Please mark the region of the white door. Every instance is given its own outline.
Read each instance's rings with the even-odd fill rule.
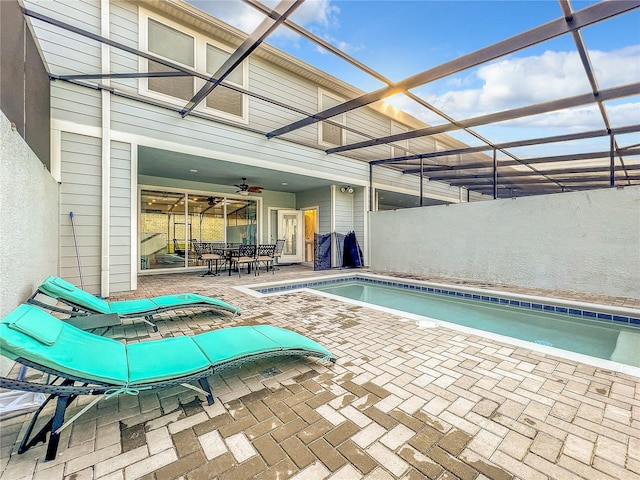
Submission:
[[[299,263],[304,261],[304,231],[303,212],[295,210],[277,210],[278,226],[278,239],[284,238],[285,242],[283,251],[279,261],[281,263]]]

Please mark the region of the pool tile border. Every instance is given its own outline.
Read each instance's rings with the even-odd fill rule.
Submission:
[[[328,285],[357,281],[379,285],[406,289],[441,295],[455,296],[478,301],[501,304],[521,308],[586,318],[606,323],[619,324],[640,328],[640,318],[636,317],[606,313],[596,311],[514,299],[491,295],[482,295],[475,293],[464,292],[448,288],[441,288],[398,281],[374,278],[355,274],[351,276],[318,280],[254,289],[258,292],[264,294],[270,294]]]

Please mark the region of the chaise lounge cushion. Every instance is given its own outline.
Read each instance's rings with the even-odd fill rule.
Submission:
[[[6,357],[58,372],[64,377],[72,379],[118,387],[127,385],[154,384],[167,380],[178,381],[182,378],[203,373],[265,356],[282,355],[299,355],[324,357],[335,361],[330,352],[322,346],[298,333],[267,325],[233,327],[220,329],[194,336],[183,336],[143,342],[123,344],[113,339],[102,337],[79,329],[55,317],[35,306],[26,304],[18,307],[0,321],[0,352]]]
[[[221,300],[196,294],[186,293],[188,294],[178,294],[155,297],[147,299],[139,299],[118,301],[110,302],[109,305],[111,312],[121,315],[131,315],[142,312],[152,312],[158,310],[163,310],[196,304],[206,304],[223,308],[229,310],[237,310],[236,308]]]
[[[88,380],[116,385],[126,385],[128,378],[127,356],[125,346],[117,341],[88,333],[67,324],[32,305],[21,305],[5,316],[0,323],[0,349],[4,355],[14,360],[23,358],[48,368]],[[16,321],[21,322],[28,315],[33,324],[42,323],[42,331],[47,332],[44,337],[50,344],[46,344],[35,338],[32,334],[23,332],[11,326]],[[52,342],[53,334],[59,326],[58,337]]]
[[[25,334],[45,345],[51,346],[55,344],[63,329],[63,325],[57,321],[53,321],[48,317],[43,318],[44,316],[31,314],[30,310],[22,309],[16,313],[8,320],[7,325],[12,329]]]
[[[253,326],[241,326],[228,329],[220,329],[201,334],[193,338],[195,342],[207,356],[214,367],[218,364],[235,360],[252,354],[271,352],[277,351],[281,349],[280,345],[257,331]]]
[[[331,352],[314,341],[305,336],[289,330],[268,325],[258,325],[252,328],[264,335],[268,336],[272,341],[276,342],[282,346],[286,345],[288,349],[296,348],[304,350],[310,350],[315,351],[322,350],[327,358],[334,356]]]
[[[126,348],[129,367],[129,380],[131,384],[142,384],[168,380],[197,373],[211,367],[209,361],[193,340],[194,337],[182,336],[173,338],[167,338],[159,340],[128,344]]]
[[[53,298],[59,299],[61,298],[68,299],[79,305],[95,312],[108,314],[112,313],[108,302],[89,293],[58,277],[50,276],[38,287],[40,291]]]
[[[171,310],[179,307],[192,305],[200,307],[207,305],[220,308],[237,314],[239,309],[219,299],[191,293],[167,295],[144,299],[137,299],[108,302],[93,295],[56,276],[50,276],[38,287],[39,291],[50,297],[68,302],[91,312],[106,314],[116,313],[121,317],[132,317],[150,315],[163,311]]]
[[[194,341],[208,357],[214,367],[251,355],[295,349],[304,349],[312,351],[326,353],[327,358],[333,355],[317,343],[301,335],[291,331],[267,325],[258,325],[256,326],[245,326],[216,330],[193,337]]]

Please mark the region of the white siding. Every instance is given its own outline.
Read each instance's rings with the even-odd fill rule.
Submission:
[[[258,164],[275,169],[329,178],[341,177],[355,183],[365,184],[368,180],[368,165],[338,156],[329,156],[314,148],[298,146],[278,139],[268,140],[262,135],[231,126],[219,124],[191,116],[182,119],[178,114],[158,107],[143,104],[119,97],[112,97],[112,129],[149,138],[149,145],[153,145],[153,139],[183,144],[208,151],[210,156],[245,164]]]
[[[110,229],[109,238],[110,244],[109,267],[110,276],[109,277],[110,291],[114,292],[131,290],[131,242],[136,240],[131,238],[131,166],[131,145],[112,141],[111,146],[111,168],[110,172],[111,178],[110,207]]]
[[[342,193],[340,190],[340,186],[336,186],[335,195],[335,230],[337,233],[346,234],[353,229],[354,221],[354,194]]]
[[[42,21],[30,18],[37,39],[50,72],[56,74],[89,73],[96,73],[100,71],[100,43]],[[24,4],[26,8],[53,18],[60,21],[76,26],[95,34],[100,34],[100,2],[96,0],[59,0],[46,2],[25,0]]]
[[[77,285],[81,285],[70,215],[73,211],[80,262],[85,289],[93,293],[100,293],[101,201],[101,139],[63,132],[62,137],[62,158],[60,206],[60,276]]]
[[[101,97],[98,91],[71,84],[67,82],[56,81],[51,83],[51,118],[63,120],[84,125],[97,127],[101,125]]]
[[[270,98],[275,98],[288,105],[294,105],[302,111],[313,113],[317,112],[318,95],[316,86],[309,82],[286,73],[284,70],[260,60],[252,58],[249,64],[249,84],[252,91]],[[250,104],[249,126],[258,130],[266,132],[303,118],[301,114],[251,97]],[[317,126],[314,125],[284,136],[290,139],[308,144],[317,144]]]
[[[137,5],[127,2],[112,2],[110,5],[110,35],[111,39],[118,42],[133,48],[138,48],[138,24]],[[138,57],[134,55],[117,48],[110,48],[111,52],[110,56],[112,72],[123,73],[138,72]],[[111,86],[129,93],[136,93],[138,82],[136,79],[119,79],[117,80],[111,79]]]
[[[376,188],[394,190],[419,196],[419,176],[415,175],[406,175],[399,171],[391,168],[382,165],[373,167],[373,178]],[[460,189],[443,182],[432,182],[424,179],[424,196],[456,203],[460,202]]]

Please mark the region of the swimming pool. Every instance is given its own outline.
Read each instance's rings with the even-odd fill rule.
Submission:
[[[405,281],[395,278],[363,274],[351,274],[311,279],[305,281],[252,286],[256,291],[266,296],[298,289],[311,289],[324,295],[338,297],[346,301],[381,307],[415,315],[419,326],[432,327],[437,325],[450,326],[454,325],[522,340],[543,347],[552,347],[552,352],[558,349],[640,368],[640,311],[547,298],[518,295],[502,292],[420,282]]]

